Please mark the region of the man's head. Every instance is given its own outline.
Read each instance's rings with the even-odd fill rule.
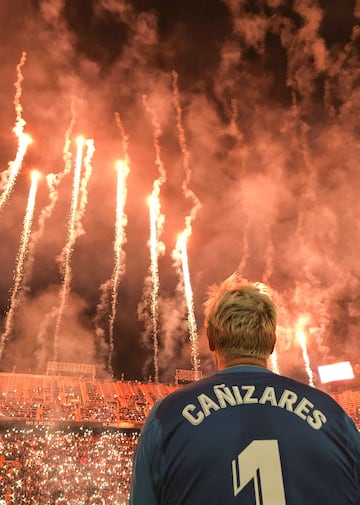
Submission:
[[[205,322],[210,350],[219,354],[225,363],[232,362],[237,359],[250,357],[263,360],[267,360],[274,348],[276,338],[275,334],[276,326],[276,307],[269,297],[255,285],[243,285],[235,273],[219,285],[212,286],[209,291],[209,295],[205,305]]]

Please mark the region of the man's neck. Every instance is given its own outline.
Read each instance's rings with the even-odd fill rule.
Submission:
[[[265,358],[247,357],[234,358],[233,360],[224,360],[221,356],[217,356],[216,363],[218,370],[219,370],[236,366],[257,366],[267,368],[267,361]]]

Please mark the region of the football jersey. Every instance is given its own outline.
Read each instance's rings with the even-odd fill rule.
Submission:
[[[320,390],[257,366],[237,366],[222,370],[209,377],[193,383],[159,401],[152,409],[141,432],[134,461],[130,505],[360,505],[360,435],[353,421],[333,399]]]

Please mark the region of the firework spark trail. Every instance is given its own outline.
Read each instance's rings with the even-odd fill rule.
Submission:
[[[88,191],[87,189],[88,183],[92,174],[93,168],[91,164],[91,161],[95,151],[94,143],[93,139],[87,139],[85,142],[87,148],[83,163],[84,167],[84,173],[81,181],[79,194],[80,198],[77,211],[76,212],[75,239],[84,233],[81,221],[85,213],[88,200]]]
[[[29,193],[27,206],[24,221],[23,230],[20,241],[20,244],[17,256],[14,278],[14,284],[11,295],[10,302],[10,307],[6,317],[5,325],[5,329],[0,338],[0,359],[2,356],[5,345],[8,338],[12,331],[14,315],[18,304],[18,296],[21,286],[23,274],[23,267],[26,255],[34,212],[38,181],[40,176],[39,172],[33,171],[31,175],[32,180]]]
[[[118,175],[117,180],[117,193],[116,216],[115,229],[114,252],[114,267],[111,281],[111,313],[109,321],[109,333],[110,347],[109,364],[111,369],[112,355],[114,348],[114,326],[116,318],[118,293],[120,281],[125,272],[125,254],[123,247],[126,242],[126,235],[125,230],[127,223],[127,217],[125,213],[125,208],[127,197],[127,179],[130,169],[129,170],[130,162],[128,152],[128,137],[125,132],[119,113],[115,112],[115,121],[121,133],[122,143],[122,148],[124,156],[124,161],[119,161],[117,164]]]
[[[296,325],[296,335],[300,344],[305,365],[305,369],[309,379],[309,385],[314,387],[313,377],[313,373],[310,365],[310,361],[307,350],[306,345],[306,338],[304,329],[305,323],[305,318],[300,316]]]
[[[183,158],[183,165],[185,176],[182,185],[183,192],[186,198],[192,199],[193,206],[189,215],[185,219],[186,227],[189,231],[191,235],[192,230],[191,225],[201,207],[201,203],[195,193],[189,189],[189,185],[192,173],[190,167],[190,154],[187,146],[182,119],[182,110],[180,104],[179,94],[177,85],[178,75],[175,71],[172,72],[173,80],[173,102],[176,112],[178,136],[180,146]]]
[[[159,300],[158,302],[159,291],[158,254],[157,245],[157,227],[159,212],[159,204],[155,197],[151,195],[148,200],[149,205],[150,221],[150,258],[151,280],[151,294],[150,298],[151,302],[150,306],[151,316],[151,324],[153,340],[154,366],[154,374],[155,382],[157,383],[159,379],[158,355],[159,351]],[[144,288],[146,289],[147,282]]]
[[[244,222],[242,242],[242,252],[241,261],[237,269],[238,274],[242,277],[244,276],[244,271],[248,260],[250,256],[249,243],[249,239],[248,239],[251,226],[251,221],[249,216],[244,211]],[[239,114],[238,106],[239,108],[238,100],[232,99],[230,103],[230,115],[231,119],[230,126],[230,131],[231,135],[235,136],[243,141],[244,136],[243,132],[239,128],[237,123]],[[267,282],[268,276],[264,275],[263,282]],[[266,271],[270,270],[270,265],[266,267]]]
[[[63,262],[61,266],[63,279],[60,296],[60,304],[57,313],[54,336],[54,361],[58,361],[58,344],[60,327],[65,307],[70,290],[71,274],[71,259],[76,236],[76,230],[78,225],[77,214],[79,197],[80,191],[81,173],[84,143],[84,137],[78,137],[77,142],[77,151],[74,174],[72,194],[67,240],[62,252],[60,261]]]
[[[109,368],[112,369],[112,357],[114,349],[114,327],[117,311],[117,303],[120,281],[125,271],[125,267],[123,247],[126,241],[125,229],[127,222],[127,218],[124,211],[127,197],[127,187],[126,183],[129,172],[129,168],[127,163],[119,161],[117,165],[118,172],[117,193],[116,218],[115,229],[114,252],[114,267],[111,282],[111,312],[109,320],[109,343],[110,347],[109,360]]]
[[[278,354],[276,349],[275,348],[270,356],[271,370],[275,373],[279,374],[279,373]]]
[[[159,256],[164,254],[165,250],[165,246],[160,240],[164,224],[164,216],[161,212],[161,206],[159,197],[162,184],[166,181],[166,174],[161,157],[161,149],[159,140],[161,133],[160,125],[154,112],[151,108],[145,95],[143,95],[143,102],[147,112],[151,115],[153,128],[153,142],[155,150],[155,163],[158,167],[159,177],[154,180],[152,192],[148,199],[150,218],[150,238],[148,243],[150,250],[150,277],[145,278],[145,283],[143,295],[143,302],[140,304],[141,310],[138,310],[140,318],[145,321],[145,330],[144,337],[147,338],[150,329],[152,333],[153,343],[153,349],[154,379],[156,383],[159,381],[159,367],[158,363],[159,343],[159,284],[158,262]],[[150,305],[151,325],[148,325],[145,300],[147,300],[149,295],[149,286],[151,286],[150,298],[151,302]]]
[[[191,177],[190,160],[190,154],[188,149],[183,125],[179,94],[177,82],[178,82],[178,74],[174,71],[172,72],[173,84],[173,102],[176,113],[176,121],[179,143],[182,154],[183,165],[185,176],[182,185],[183,194],[188,199],[192,200],[193,206],[189,215],[185,217],[185,227],[181,233],[174,250],[172,254],[175,266],[180,275],[182,269],[184,291],[188,313],[188,320],[191,348],[191,354],[192,364],[194,371],[198,371],[199,367],[198,335],[194,311],[193,294],[191,283],[188,261],[187,250],[187,244],[192,232],[192,223],[201,207],[200,201],[194,193],[189,189],[189,185]]]
[[[250,217],[246,211],[246,209],[243,209],[243,216],[244,227],[243,225],[242,250],[241,260],[237,270],[238,274],[243,278],[246,266],[250,256],[249,241],[249,235],[252,224]],[[232,135],[237,137],[243,141],[244,136],[243,132],[238,128],[237,122],[239,113],[238,108],[238,100],[231,100],[231,116],[230,131]],[[268,278],[264,275],[263,282],[267,282]],[[266,267],[266,271],[269,269]]]
[[[128,153],[128,142],[129,138],[124,129],[119,112],[115,112],[115,121],[120,131],[122,139],[122,145],[123,155],[124,161],[127,166],[130,166],[130,161]]]
[[[29,283],[32,275],[34,263],[34,256],[36,245],[41,238],[43,236],[46,222],[51,216],[58,200],[59,194],[58,187],[65,175],[69,174],[71,170],[72,158],[72,154],[70,150],[72,130],[75,124],[75,118],[73,114],[68,128],[65,133],[65,139],[63,151],[64,168],[62,172],[55,174],[51,173],[46,176],[46,180],[49,190],[49,197],[50,201],[48,205],[44,207],[40,213],[38,221],[38,227],[36,232],[32,233],[31,239],[29,244],[27,260],[24,269],[24,276],[23,285],[26,287]]]
[[[297,102],[295,85],[292,86],[292,114],[297,132],[296,138],[298,143],[298,148],[302,155],[304,161],[305,175],[303,182],[304,186],[304,190],[298,204],[298,219],[295,234],[299,243],[300,249],[307,255],[311,246],[311,238],[309,242],[309,235],[306,217],[310,208],[312,213],[316,212],[321,213],[323,209],[319,205],[317,197],[317,173],[312,158],[307,136],[309,128],[308,124],[300,117],[299,107]],[[311,326],[318,328],[316,345],[323,347],[322,341],[325,334],[325,330],[328,324],[328,310],[330,290],[322,290],[320,286],[321,282],[313,269],[313,263],[310,259],[303,264],[304,279],[297,280],[294,296],[294,301],[306,298],[306,291],[311,285],[312,306],[318,306],[315,314],[311,309]],[[336,272],[339,272],[339,268],[330,257],[331,245],[335,246],[337,234],[335,222],[331,234],[327,235],[328,246],[324,250],[321,256],[321,262],[327,263],[332,275],[336,276]],[[310,378],[310,384],[313,377],[309,375],[311,371],[308,357],[306,349],[306,339],[300,335],[299,340],[302,346],[305,369]],[[330,242],[330,237],[334,239]],[[322,353],[326,350],[322,348]],[[317,303],[314,305],[314,299]]]
[[[112,276],[100,286],[100,298],[96,308],[96,312],[94,318],[95,332],[98,337],[99,343],[102,346],[105,332],[101,325],[102,318],[109,312],[109,306],[111,303],[111,312],[109,320],[109,335],[110,347],[106,351],[108,355],[108,367],[112,371],[112,356],[114,348],[114,328],[117,311],[117,304],[119,285],[121,279],[125,272],[126,267],[125,262],[126,254],[122,248],[126,241],[125,228],[127,224],[127,217],[124,211],[127,195],[127,188],[126,183],[130,165],[130,159],[128,153],[128,136],[125,132],[120,115],[117,111],[115,114],[115,121],[121,133],[121,137],[123,156],[123,161],[119,162],[121,169],[118,167],[116,215],[114,249],[114,266]]]
[[[0,186],[3,192],[0,198],[0,211],[2,210],[14,186],[18,174],[21,168],[24,157],[27,151],[28,146],[31,142],[31,137],[23,132],[26,123],[22,116],[23,109],[20,101],[22,92],[22,86],[23,76],[21,70],[26,60],[26,53],[23,52],[19,63],[16,68],[17,72],[17,79],[15,83],[16,93],[15,91],[14,103],[16,115],[15,125],[14,126],[13,131],[18,141],[18,147],[15,159],[9,163],[8,169],[1,173],[1,182]]]
[[[191,347],[191,359],[192,367],[195,372],[199,371],[200,360],[199,359],[198,337],[197,326],[194,311],[193,293],[190,278],[187,251],[187,243],[188,237],[187,230],[184,230],[180,235],[177,242],[175,250],[180,251],[184,286],[185,297],[187,306],[188,316],[188,323]]]

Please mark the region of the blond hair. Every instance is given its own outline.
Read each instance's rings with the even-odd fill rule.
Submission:
[[[276,341],[276,307],[270,298],[258,284],[244,285],[235,273],[219,285],[210,286],[207,300],[205,304],[205,325],[210,346],[228,360],[243,357],[254,357],[267,359],[272,352]]]

